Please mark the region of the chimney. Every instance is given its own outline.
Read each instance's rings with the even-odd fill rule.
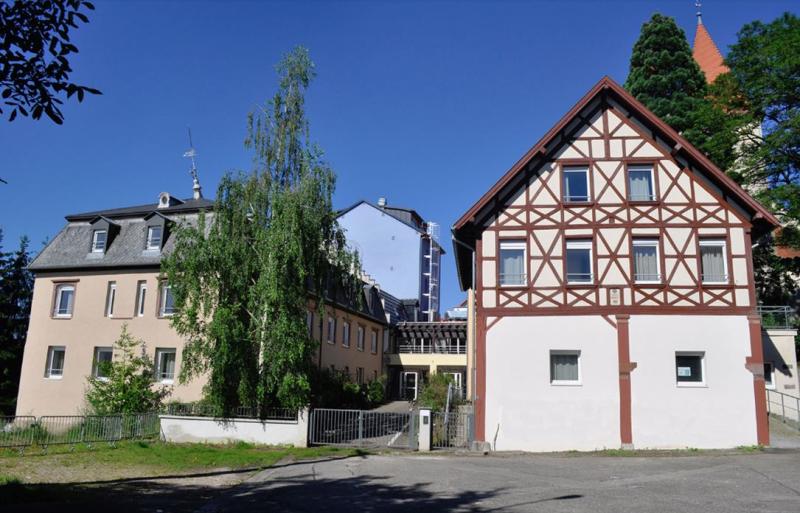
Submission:
[[[202,198],[202,190],[198,179],[196,175],[196,173],[193,179],[193,194],[192,196],[194,200],[198,200]]]
[[[387,202],[386,197],[379,197],[377,204],[378,206],[382,208],[386,206]]]

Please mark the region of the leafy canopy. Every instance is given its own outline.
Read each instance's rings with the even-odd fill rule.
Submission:
[[[71,67],[69,61],[70,56],[78,52],[78,48],[70,42],[70,29],[78,29],[78,22],[88,23],[88,18],[83,10],[94,10],[93,4],[84,0],[15,0],[11,1],[0,1],[0,99],[0,114],[4,114],[2,103],[10,110],[9,121],[13,121],[19,114],[39,120],[44,112],[54,123],[63,124],[64,117],[59,107],[63,103],[62,94],[66,94],[67,98],[77,95],[78,101],[82,102],[86,93],[102,94],[96,89],[76,84],[70,80]]]
[[[277,405],[298,408],[309,404],[314,353],[318,345],[309,334],[305,319],[313,297],[321,313],[329,291],[336,290],[353,300],[360,290],[358,256],[348,251],[332,207],[335,173],[323,159],[322,151],[309,139],[309,125],[305,115],[305,93],[315,74],[307,49],[297,47],[278,64],[279,88],[268,103],[249,115],[246,146],[253,150],[254,169],[249,173],[226,174],[219,186],[213,213],[201,215],[196,225],[185,223],[176,228],[176,250],[162,263],[162,269],[173,288],[178,313],[171,319],[176,330],[187,339],[180,378],[184,381],[201,375],[207,378],[205,393],[209,402],[226,415],[239,405],[264,408]]]
[[[85,398],[93,412],[98,415],[117,414],[131,414],[158,411],[163,401],[171,392],[171,388],[166,386],[158,386],[154,384],[153,363],[145,353],[145,342],[132,336],[128,331],[127,323],[122,328],[119,339],[114,343],[114,359],[110,362],[92,362],[100,366],[102,378],[92,376],[88,378],[88,387]]]

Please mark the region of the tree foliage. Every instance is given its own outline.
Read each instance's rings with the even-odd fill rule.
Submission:
[[[89,376],[86,397],[87,402],[94,413],[99,415],[144,413],[159,410],[165,398],[171,394],[171,387],[154,385],[154,365],[145,352],[145,342],[132,336],[125,324],[122,329],[119,339],[114,343],[114,359],[110,362],[100,362],[102,373],[105,378]]]
[[[280,77],[278,90],[267,104],[249,115],[246,146],[254,151],[254,168],[251,173],[227,174],[219,185],[213,214],[201,215],[197,225],[184,224],[177,229],[175,251],[164,261],[163,270],[173,287],[178,313],[171,319],[175,329],[189,340],[183,354],[181,381],[200,375],[207,376],[206,395],[210,402],[226,414],[238,405],[264,408],[275,405],[298,408],[309,404],[311,386],[312,356],[318,344],[311,337],[305,324],[310,292],[315,294],[320,312],[324,307],[327,292],[338,287],[345,296],[355,299],[359,290],[357,255],[349,252],[332,208],[335,174],[323,159],[322,152],[309,138],[309,125],[305,115],[305,93],[316,72],[307,50],[299,47],[284,57],[276,69]]]
[[[24,345],[28,328],[33,286],[33,277],[27,269],[30,259],[28,248],[28,238],[22,237],[19,247],[15,252],[2,252],[2,231],[0,231],[0,414],[13,415],[18,390]]]
[[[768,24],[756,21],[744,26],[738,34],[738,40],[730,49],[726,62],[730,68],[730,79],[736,84],[737,92],[726,97],[730,110],[738,109],[747,113],[743,127],[758,125],[762,126],[763,134],[752,130],[739,130],[743,141],[740,147],[735,178],[756,192],[757,197],[787,223],[779,243],[800,248],[800,236],[796,227],[800,219],[800,18],[790,13],[785,14]]]
[[[446,411],[448,402],[448,391],[452,390],[452,394],[450,398],[450,408],[453,409],[460,403],[455,389],[452,389],[455,385],[454,379],[451,375],[439,372],[431,375],[427,381],[422,384],[417,401],[420,406],[428,407],[436,411]]]
[[[626,89],[653,112],[677,131],[682,132],[691,127],[693,115],[703,101],[706,90],[705,77],[693,57],[684,32],[675,22],[673,18],[656,13],[642,27],[640,36],[634,45],[631,57],[629,74],[625,84]]]
[[[63,93],[69,98],[76,94],[79,102],[83,101],[85,94],[102,94],[97,89],[77,84],[70,80],[71,67],[68,59],[79,50],[70,40],[70,30],[77,29],[79,22],[88,23],[85,11],[94,10],[93,4],[84,0],[10,0],[0,2],[0,95],[2,99],[0,114],[4,114],[2,103],[9,111],[9,121],[13,121],[19,114],[39,119],[45,113],[54,123],[63,124],[64,117],[59,107],[63,102]]]

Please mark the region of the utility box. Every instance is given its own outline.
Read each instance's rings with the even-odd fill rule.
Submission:
[[[431,449],[432,425],[432,419],[431,410],[426,408],[421,408],[419,411],[419,421],[418,444],[418,450],[421,452],[429,452]]]

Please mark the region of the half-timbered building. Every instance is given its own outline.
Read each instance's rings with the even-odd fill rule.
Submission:
[[[751,240],[777,224],[777,220],[702,154],[611,79],[603,78],[454,225],[453,232],[460,283],[475,299],[476,358],[475,381],[476,438],[500,450],[590,450],[615,447],[660,448],[687,447],[727,447],[768,442],[760,325],[753,283]]]

